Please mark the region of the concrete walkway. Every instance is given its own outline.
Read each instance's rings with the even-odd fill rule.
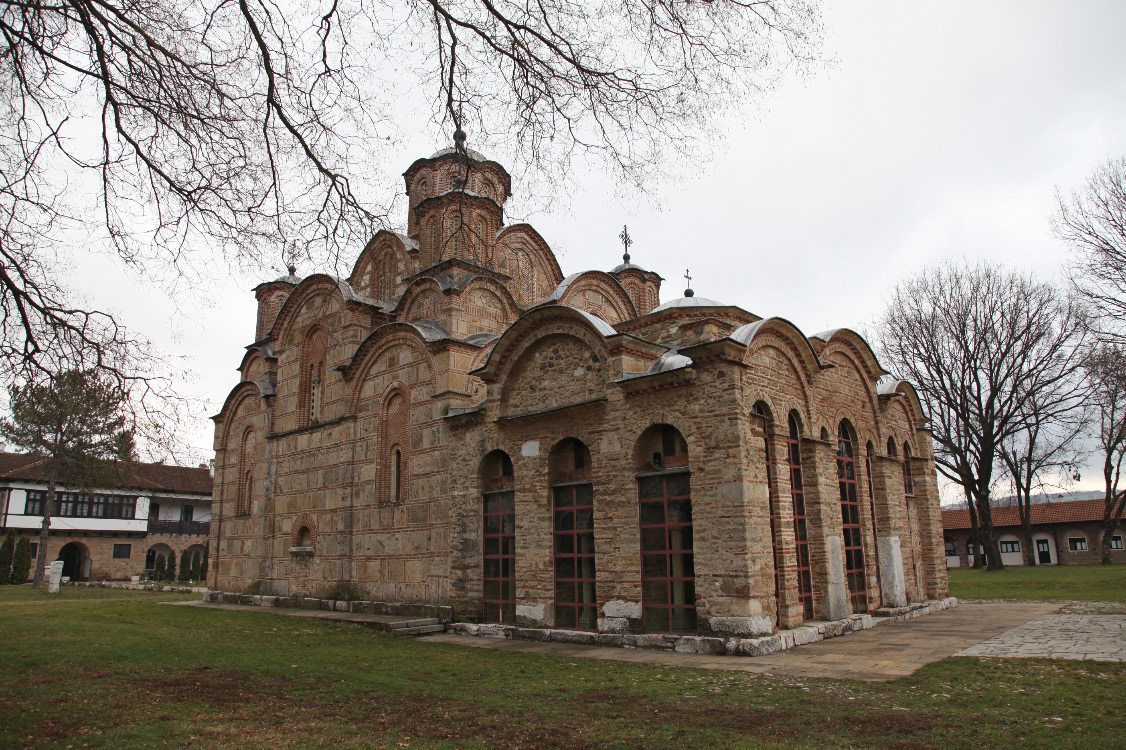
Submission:
[[[1060,602],[1036,602],[974,603],[970,602],[936,613],[853,633],[761,657],[707,656],[661,651],[535,642],[451,634],[447,633],[424,637],[426,642],[575,658],[587,658],[668,666],[702,668],[787,676],[883,681],[909,675],[926,664],[943,659],[1059,609]]]

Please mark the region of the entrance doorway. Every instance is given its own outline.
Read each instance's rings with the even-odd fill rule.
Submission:
[[[67,577],[72,581],[78,581],[85,580],[89,573],[89,554],[85,545],[77,542],[70,542],[62,547],[57,558],[63,562],[62,576]]]
[[[1036,541],[1036,545],[1038,557],[1038,563],[1042,565],[1051,565],[1051,558],[1049,545],[1049,541],[1045,539],[1040,539]]]

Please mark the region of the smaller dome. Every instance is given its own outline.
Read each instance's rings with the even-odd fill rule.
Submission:
[[[468,157],[475,161],[482,162],[491,161],[486,156],[472,149],[466,149]],[[439,150],[429,157],[429,159],[436,159],[446,155],[452,154],[457,152],[457,149],[453,147],[448,147]]]
[[[657,312],[669,309],[679,308],[700,307],[720,307],[725,306],[723,303],[707,298],[691,296],[692,297],[684,297],[669,301],[655,308],[652,312]]]
[[[633,263],[622,263],[611,270],[610,273],[620,273],[629,270],[636,270],[644,272],[647,270]]]

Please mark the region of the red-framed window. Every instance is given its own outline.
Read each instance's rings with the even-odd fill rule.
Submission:
[[[845,570],[847,584],[854,614],[867,612],[867,596],[863,541],[855,469],[854,449],[848,426],[843,421],[838,430],[837,468],[842,515],[842,530],[844,538]]]
[[[553,487],[555,571],[555,623],[556,627],[592,630],[597,628],[596,571],[595,563],[593,487],[592,483],[579,483]]]
[[[697,616],[695,603],[692,510],[689,472],[679,472],[639,477],[639,518],[642,557],[643,629],[648,632],[697,633]]]
[[[753,406],[753,413],[762,417],[762,423],[764,442],[764,451],[768,496],[768,506],[774,564],[774,592],[776,608],[775,624],[780,624],[781,601],[780,590],[780,583],[782,579],[783,556],[779,547],[778,538],[779,519],[776,505],[776,495],[774,483],[771,444],[772,423],[761,401]]]
[[[486,462],[485,487],[483,494],[483,622],[515,623],[516,584],[515,567],[515,513],[514,480],[512,462],[506,454],[500,453],[489,457]]]
[[[792,413],[788,420],[789,432],[787,442],[787,456],[790,480],[796,543],[796,557],[799,597],[803,606],[803,619],[808,621],[814,618],[814,607],[806,516],[804,497],[803,474],[801,460],[799,439],[800,435],[796,418]]]

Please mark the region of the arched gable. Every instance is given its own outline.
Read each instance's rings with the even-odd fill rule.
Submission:
[[[834,434],[835,426],[842,420],[846,420],[854,427],[856,440],[869,427],[874,434],[879,434],[880,417],[874,380],[869,377],[869,369],[853,347],[829,344],[821,352],[821,362],[834,365],[822,375],[822,383],[831,383],[836,380],[839,386],[845,377],[854,378],[863,395],[862,399],[864,412],[858,413],[841,403],[841,393],[848,393],[848,388],[833,388],[831,394],[821,389],[823,415],[831,428],[829,433]],[[842,373],[849,373],[848,377]]]
[[[865,378],[874,384],[880,377],[888,374],[879,363],[877,357],[866,340],[854,331],[846,328],[842,328],[815,334],[812,338],[825,342],[825,346],[817,353],[824,359],[834,346],[841,346],[850,350],[853,359],[862,365]]]
[[[506,325],[516,320],[521,314],[520,309],[510,290],[506,285],[491,277],[485,276],[476,276],[469,281],[462,290],[462,297],[470,295],[473,291],[487,291],[496,296],[503,307],[507,318]]]
[[[402,279],[414,272],[408,246],[401,235],[387,230],[380,230],[371,239],[360,254],[347,280],[351,287],[375,299],[389,299],[397,296],[397,289]]]
[[[544,298],[564,279],[553,252],[539,233],[528,224],[517,224],[505,228],[497,235],[496,242],[498,253],[506,256],[506,268],[508,275],[512,277],[513,295],[525,308]],[[527,258],[530,268],[523,268],[523,257]]]
[[[892,378],[881,380],[877,387],[877,394],[887,400],[881,407],[886,411],[896,406],[902,410],[907,428],[909,429],[912,441],[918,431],[925,428],[928,418],[922,408],[921,401],[916,390],[910,382]],[[916,456],[921,454],[918,444],[911,446]],[[894,395],[900,396],[895,398],[887,398]]]
[[[225,446],[228,440],[230,428],[234,421],[234,417],[247,399],[260,399],[263,395],[259,385],[251,381],[243,381],[234,387],[228,394],[220,411],[211,419],[221,425],[217,442],[220,445]]]
[[[595,270],[573,274],[559,284],[548,300],[585,310],[611,323],[618,323],[637,317],[637,312],[630,295],[616,278],[605,272]]]
[[[372,367],[384,352],[395,346],[406,346],[416,353],[427,369],[426,380],[432,378],[434,371],[434,362],[422,333],[413,325],[403,322],[396,322],[383,325],[376,329],[364,340],[356,351],[348,368],[349,376],[352,382],[348,403],[349,413],[357,412],[362,395],[362,388],[371,371]]]
[[[351,286],[345,282],[325,274],[314,274],[304,279],[290,294],[284,303],[267,337],[271,341],[282,342],[287,341],[294,323],[306,303],[318,295],[325,295],[329,298],[338,299],[341,306],[348,302],[367,302],[355,294]]]
[[[471,372],[487,382],[503,382],[513,362],[526,347],[530,341],[549,328],[560,331],[567,330],[577,337],[587,341],[592,350],[606,354],[604,339],[617,333],[608,323],[585,311],[563,305],[551,305],[533,309],[524,314],[507,329],[494,344],[484,367]]]
[[[804,334],[791,322],[783,318],[772,317],[743,325],[727,337],[747,347],[744,363],[749,363],[761,341],[774,337],[776,341],[784,342],[787,352],[794,363],[800,367],[800,372],[805,383],[811,382],[814,374],[821,370],[821,360]]]

